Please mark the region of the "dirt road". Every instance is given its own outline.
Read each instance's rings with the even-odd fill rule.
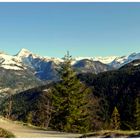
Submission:
[[[68,138],[72,138],[76,137],[75,138],[80,136],[80,134],[65,133],[53,131],[49,131],[41,130],[27,126],[23,125],[19,123],[14,122],[6,119],[0,118],[0,127],[7,130],[11,132],[18,138],[39,138],[52,137],[57,138],[55,137],[61,138],[59,137]]]

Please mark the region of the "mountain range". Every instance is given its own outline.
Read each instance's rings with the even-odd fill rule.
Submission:
[[[63,62],[64,61],[63,58],[47,57],[43,57],[35,54],[26,49],[22,49],[15,55],[9,55],[4,53],[0,53],[0,68],[17,71],[24,71],[26,70],[31,72],[37,77],[42,80],[56,80],[58,79],[57,75],[57,71],[56,71]],[[117,69],[133,61],[134,60],[140,59],[140,53],[133,53],[127,56],[122,56],[118,57],[114,56],[104,57],[79,57],[73,58],[72,63],[71,63],[77,72],[91,72],[96,74],[102,72],[114,69]]]
[[[0,53],[0,73],[1,71],[0,80],[0,91],[1,93],[6,92],[11,90],[15,92],[15,90],[21,91],[24,89],[25,91],[25,87],[28,89],[32,87],[38,86],[50,81],[55,81],[59,80],[58,73],[57,71],[60,67],[63,62],[63,58],[47,57],[43,57],[35,54],[26,49],[22,49],[15,55],[9,55],[5,53],[1,52]],[[140,53],[133,53],[127,56],[123,56],[117,57],[119,56],[99,57],[79,57],[73,58],[71,65],[75,69],[77,73],[92,73],[96,74],[107,71],[118,69],[135,60],[139,60],[140,58]],[[138,66],[140,63],[136,64],[137,63],[133,63]]]

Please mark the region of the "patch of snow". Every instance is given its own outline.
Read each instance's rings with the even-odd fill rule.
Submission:
[[[120,68],[120,67],[133,61],[133,60],[140,59],[140,53],[132,53],[132,54],[125,56],[118,57],[113,61],[108,65],[110,65],[114,67],[115,68]]]
[[[140,63],[136,63],[138,64],[133,64],[133,66],[137,66],[140,65]]]
[[[101,63],[108,64],[112,62],[117,56],[108,56],[104,57],[99,56],[95,57],[79,57],[73,58],[76,60],[72,62],[75,63],[77,61],[84,59],[86,59],[94,61],[100,61]]]
[[[2,67],[6,69],[21,70],[22,70],[23,66],[21,61],[15,56],[13,56],[5,54],[0,54],[0,67]]]
[[[24,70],[22,68],[15,66],[5,65],[4,65],[0,66],[0,67],[4,67],[2,68],[6,69],[19,70]]]
[[[27,57],[32,56],[33,59],[38,58],[44,58],[40,56],[36,54],[35,54],[28,50],[24,48],[22,49],[21,49],[17,55],[16,55],[18,59],[22,60],[22,58],[29,58]]]
[[[97,61],[99,61],[105,64],[108,64],[114,60],[117,56],[108,56],[106,57],[96,57],[92,60]]]
[[[27,57],[31,54],[32,54],[29,50],[22,48],[24,49],[21,49],[19,53],[18,52],[17,57],[24,57],[22,56]]]
[[[44,61],[49,62],[49,61],[53,61],[57,64],[58,64],[64,61],[64,60],[60,58],[50,57],[46,56],[45,58],[44,56]]]

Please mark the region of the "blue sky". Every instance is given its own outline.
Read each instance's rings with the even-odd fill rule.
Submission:
[[[10,54],[15,54],[22,48],[28,49],[33,52],[43,56],[63,57],[68,49],[73,56],[100,56],[119,55],[123,55],[128,54],[134,52],[140,52],[140,3],[0,3],[0,49]]]

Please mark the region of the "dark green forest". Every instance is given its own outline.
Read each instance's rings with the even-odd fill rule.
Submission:
[[[61,67],[59,72],[61,80],[58,82],[54,82],[48,85],[44,86],[40,86],[14,95],[10,97],[5,98],[2,103],[0,107],[0,114],[11,119],[23,121],[38,126],[45,128],[50,128],[54,130],[69,132],[73,132],[82,133],[95,131],[100,130],[140,130],[140,66],[133,66],[132,63],[125,66],[117,70],[114,70],[97,74],[89,73],[82,73],[77,75],[75,71],[72,68],[70,64],[72,58],[68,54],[65,58],[65,63]]]
[[[135,124],[136,126],[135,120],[135,116],[137,116],[137,118],[140,118],[140,106],[139,106],[136,106],[136,99],[138,103],[138,105],[140,104],[140,66],[135,66],[135,67],[128,64],[130,66],[127,66],[123,67],[118,70],[110,71],[102,73],[101,73],[97,75],[91,74],[93,73],[79,74],[78,76],[82,82],[86,83],[91,89],[92,87],[93,94],[99,98],[100,100],[100,115],[99,115],[103,122],[105,121],[108,125],[109,124],[114,107],[116,107],[117,108],[120,115],[120,119],[121,123],[120,129],[128,130],[135,129],[136,129]]]

